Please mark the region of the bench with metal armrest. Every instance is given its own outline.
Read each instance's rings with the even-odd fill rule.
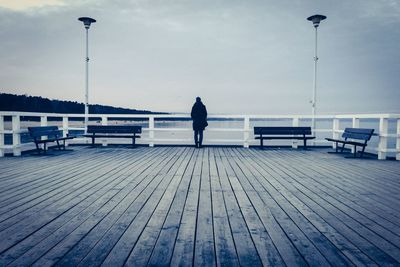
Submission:
[[[353,157],[356,157],[357,153],[357,147],[362,147],[361,153],[360,154],[360,158],[363,157],[364,152],[367,145],[367,143],[371,138],[373,134],[374,130],[375,129],[357,128],[345,128],[345,129],[342,135],[342,139],[325,138],[326,140],[337,143],[336,144],[336,152],[334,153],[339,153],[339,144],[343,144],[340,148],[340,154],[341,152],[342,154],[346,144],[355,146],[354,147],[354,153]]]
[[[68,136],[68,135],[64,137],[61,130],[59,130],[57,126],[40,126],[36,127],[28,127],[28,129],[29,133],[33,140],[36,146],[39,155],[43,150],[43,154],[47,154],[47,143],[54,142],[58,143],[57,144],[58,149],[60,150],[63,149],[64,151],[66,146],[64,141],[75,138],[72,136]],[[40,144],[43,144],[43,148],[40,147]]]
[[[87,134],[82,136],[92,138],[92,145],[95,145],[95,138],[132,138],[132,146],[135,147],[136,143],[136,138],[140,138],[140,135],[142,131],[142,126],[117,125],[89,125],[87,129]]]

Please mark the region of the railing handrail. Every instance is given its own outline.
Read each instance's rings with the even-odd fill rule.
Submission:
[[[243,114],[209,114],[208,117],[209,118],[243,119],[247,117],[253,119],[291,119],[296,118],[309,119],[313,118],[313,115],[307,114],[284,114],[280,115],[272,114],[251,114],[247,115]],[[361,113],[359,114],[328,114],[316,115],[315,118],[320,119],[330,119],[339,118],[346,119],[344,118],[376,119],[383,118],[396,119],[400,119],[400,114],[394,113],[383,113],[365,114]],[[91,118],[99,118],[103,117],[114,118],[147,118],[151,117],[156,118],[190,118],[190,114],[177,114],[171,113],[173,114],[89,114],[88,116]],[[86,116],[83,114],[57,113],[24,112],[16,111],[0,111],[0,116],[16,116],[39,117],[45,116],[46,117],[64,117],[79,118],[83,118]]]

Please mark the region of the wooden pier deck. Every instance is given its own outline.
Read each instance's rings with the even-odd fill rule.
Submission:
[[[0,159],[0,266],[123,266],[291,266],[400,266],[400,163],[395,161],[381,161],[370,159],[346,159],[339,155],[328,154],[322,149],[301,150],[289,149],[204,148],[174,147],[137,148],[115,147],[100,148],[74,147],[74,151],[44,157],[26,156]]]

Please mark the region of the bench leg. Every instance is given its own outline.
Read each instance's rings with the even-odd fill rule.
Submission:
[[[360,154],[360,158],[362,158],[365,150],[365,146],[363,146],[363,147]]]
[[[42,153],[41,152],[41,148],[40,148],[38,143],[36,141],[35,143],[38,154]]]
[[[260,142],[260,146],[262,150],[264,148],[263,143],[263,139],[261,137]]]
[[[92,146],[96,145],[95,144],[95,137],[92,137]]]
[[[345,143],[344,142],[341,148],[341,153],[343,153],[345,147]]]
[[[340,146],[339,142],[336,141],[335,151],[328,151],[328,153],[333,154],[339,154],[343,153],[345,145],[344,142],[342,146]],[[340,148],[340,152],[339,150]]]
[[[62,147],[63,145],[63,150],[66,151],[67,150],[66,147],[66,141],[68,140],[63,140],[63,144]]]
[[[306,150],[307,148],[307,139],[305,139],[303,140],[304,144],[303,149]]]
[[[132,146],[134,149],[135,145],[135,137],[133,137],[132,140]]]
[[[354,157],[355,159],[356,157],[357,151],[357,147],[358,146],[354,145],[354,155],[353,153]]]
[[[59,150],[61,150],[61,146],[60,145],[59,140],[56,140],[57,146]]]

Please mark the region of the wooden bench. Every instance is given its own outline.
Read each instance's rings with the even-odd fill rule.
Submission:
[[[97,126],[99,125],[89,125],[87,130],[87,134],[83,135],[83,136],[92,138],[92,144],[94,147],[95,143],[95,138],[131,138],[132,140],[132,146],[135,147],[136,142],[136,138],[140,138],[140,135],[142,131],[142,127],[140,126],[117,125]]]
[[[73,139],[75,137],[69,136],[63,137],[62,131],[57,128],[59,127],[55,126],[41,126],[37,127],[28,127],[28,130],[36,146],[36,148],[38,152],[40,155],[42,150],[45,155],[47,153],[47,149],[46,144],[50,142],[56,142],[59,150],[62,148],[65,150],[65,141],[69,139]],[[39,144],[43,144],[43,148],[44,149],[40,148]],[[59,142],[62,141],[62,144]],[[44,137],[46,138],[41,138]]]
[[[282,139],[286,139],[303,140],[304,144],[304,150],[307,146],[307,140],[316,138],[313,136],[306,136],[311,134],[311,127],[254,127],[254,135],[259,135],[254,138],[256,139],[260,139],[260,145],[262,149],[264,147],[263,142],[264,138],[265,140]]]
[[[341,152],[342,154],[346,144],[353,145],[354,147],[354,156],[352,157],[356,157],[357,151],[357,146],[362,147],[362,152],[361,150],[360,158],[363,157],[364,152],[368,142],[373,134],[374,130],[375,129],[355,128],[345,128],[344,133],[343,131],[342,138],[344,139],[339,139],[325,138],[326,140],[331,141],[336,143],[336,149],[335,153],[338,153],[339,145],[337,144],[341,143],[342,144],[340,154]]]

